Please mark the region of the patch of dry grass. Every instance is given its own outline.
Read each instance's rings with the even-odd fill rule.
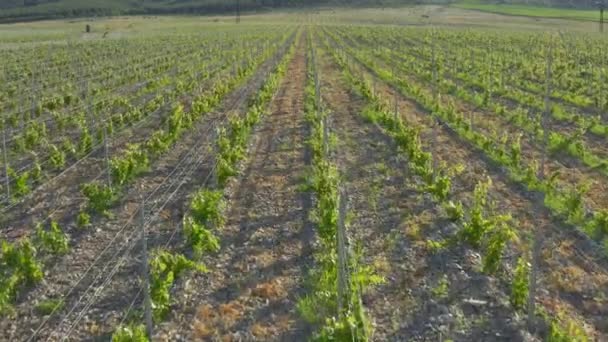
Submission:
[[[193,333],[195,337],[200,338],[210,337],[217,335],[219,329],[228,330],[236,324],[243,316],[245,309],[241,303],[237,301],[233,301],[229,303],[220,304],[219,307],[214,307],[208,304],[205,304],[198,307],[193,325]]]
[[[271,332],[270,327],[265,326],[259,323],[255,323],[251,328],[250,330],[252,334],[252,335],[259,339],[263,339],[268,338],[271,334]]]
[[[274,300],[286,297],[287,292],[284,287],[284,283],[281,279],[275,278],[269,282],[258,284],[252,291],[252,295],[266,299],[272,299]]]

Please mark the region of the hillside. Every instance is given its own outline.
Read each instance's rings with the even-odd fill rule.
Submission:
[[[594,21],[599,20],[599,12],[596,7],[595,0],[555,0],[551,1],[535,0],[516,0],[494,1],[472,0],[463,0],[453,4],[454,7],[463,9],[518,16],[571,19],[577,20]]]
[[[99,0],[0,0],[0,20],[7,21],[31,20],[70,17],[119,15],[120,14],[160,14],[179,13],[186,14],[190,13],[197,14],[225,13],[234,11],[236,6],[236,0]],[[374,6],[413,4],[425,0],[239,0],[242,11],[257,11],[270,9],[322,5],[338,5],[355,6],[359,5]]]

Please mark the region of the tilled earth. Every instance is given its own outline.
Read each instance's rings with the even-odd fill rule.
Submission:
[[[220,233],[222,248],[218,254],[204,259],[211,272],[185,280],[175,291],[177,302],[172,311],[172,316],[157,335],[160,340],[172,341],[211,340],[234,341],[265,340],[304,340],[309,332],[296,313],[296,300],[305,293],[304,280],[311,262],[312,228],[308,221],[310,203],[309,196],[298,191],[306,165],[306,129],[303,118],[303,103],[306,63],[305,48],[300,44],[293,60],[289,64],[287,73],[266,115],[256,130],[250,146],[248,159],[242,166],[241,177],[228,186],[228,222]]]

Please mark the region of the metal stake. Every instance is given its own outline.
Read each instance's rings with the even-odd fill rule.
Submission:
[[[219,133],[219,129],[216,129],[212,138],[212,154],[215,161],[211,177],[211,185],[212,189],[217,189],[219,186],[218,173],[219,161],[219,157],[218,140],[220,135]]]
[[[397,129],[398,127],[398,113],[399,107],[397,93],[395,90],[394,97],[394,128]]]
[[[108,186],[110,189],[112,188],[111,169],[110,165],[109,150],[107,134],[107,128],[108,127],[104,126],[103,131],[104,147],[105,159],[107,171],[107,178]]]
[[[345,238],[345,220],[348,203],[348,198],[346,192],[342,189],[339,195],[339,204],[337,240],[338,278],[337,290],[338,292],[338,317],[342,316],[344,305],[343,301],[345,298],[346,292],[348,288],[348,280],[346,272],[347,264],[347,258]]]

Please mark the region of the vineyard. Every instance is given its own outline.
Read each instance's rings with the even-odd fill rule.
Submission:
[[[229,18],[123,18],[99,20],[104,30],[84,33],[84,22],[14,24],[0,27],[0,159],[0,341],[360,341],[608,341],[608,63],[604,36],[567,31],[486,29],[453,25],[394,25],[332,14],[317,16],[307,13],[245,17],[238,25]]]

